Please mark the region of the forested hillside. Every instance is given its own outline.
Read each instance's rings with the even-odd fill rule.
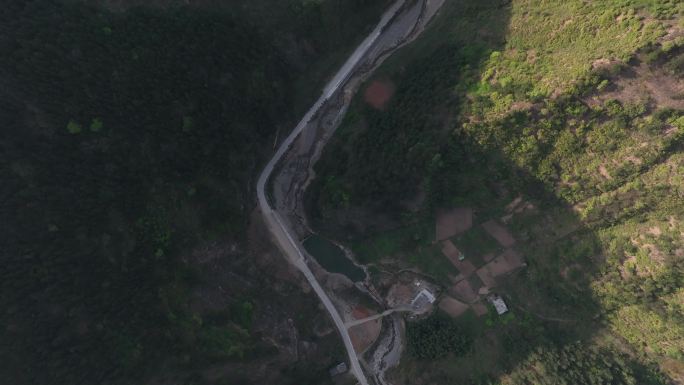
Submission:
[[[366,102],[361,91],[317,166],[318,178],[309,192],[313,221],[337,239],[347,239],[361,261],[376,265],[376,272],[417,267],[441,283],[448,282],[442,253],[423,253],[434,240],[434,211],[444,207],[473,207],[476,222],[496,218],[509,226],[527,263],[526,270],[509,278],[499,288],[513,308],[507,316],[479,321],[467,314],[460,322],[471,326],[474,348],[425,359],[422,354],[409,355],[395,373],[397,383],[610,384],[662,384],[684,380],[684,315],[681,304],[684,287],[684,193],[682,182],[684,118],[684,4],[670,0],[551,1],[464,1],[448,2],[438,18],[419,40],[390,59],[368,83],[392,84],[393,96],[381,109]],[[367,225],[348,217],[346,212],[366,212]],[[429,351],[445,351],[434,345]]]
[[[222,294],[228,304],[219,314],[207,315],[191,305],[191,292],[208,279],[194,261],[212,258],[201,251],[218,249],[237,261],[246,253],[246,225],[253,206],[253,180],[271,147],[276,130],[288,130],[305,105],[317,96],[328,72],[372,26],[388,1],[269,1],[207,2],[203,5],[178,7],[173,1],[156,1],[153,7],[103,7],[112,3],[95,1],[20,0],[5,2],[0,10],[0,223],[0,294],[2,334],[0,341],[0,377],[5,384],[138,384],[177,371],[201,369],[214,362],[246,362],[273,353],[259,347],[259,337],[252,334],[253,315],[270,307],[267,295],[255,296],[259,275],[246,273],[248,262],[226,272],[236,284]],[[218,376],[214,381],[232,383],[238,379]],[[297,378],[283,373],[283,384]],[[201,375],[186,383],[204,383]]]

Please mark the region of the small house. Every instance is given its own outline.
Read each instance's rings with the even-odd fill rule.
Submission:
[[[348,368],[346,362],[342,362],[340,363],[329,370],[330,376],[333,377],[344,373],[348,371]]]
[[[488,297],[489,302],[494,306],[498,314],[501,315],[507,312],[508,312],[508,308],[504,301],[500,296],[496,295],[493,295]]]
[[[426,305],[434,303],[436,299],[432,293],[428,290],[424,288],[417,293],[411,304],[414,309],[420,309],[426,306]]]

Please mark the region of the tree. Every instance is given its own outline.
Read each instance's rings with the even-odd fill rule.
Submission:
[[[81,133],[82,129],[81,125],[73,120],[70,120],[68,124],[67,125],[67,131],[72,134],[77,134]]]
[[[100,132],[103,127],[103,123],[101,119],[99,118],[94,118],[91,122],[90,126],[90,130],[93,132]]]
[[[463,355],[469,350],[472,344],[472,336],[468,333],[460,328],[454,320],[441,313],[437,313],[424,320],[409,323],[407,327],[408,350],[410,354],[419,359],[432,359],[441,357],[448,354]]]

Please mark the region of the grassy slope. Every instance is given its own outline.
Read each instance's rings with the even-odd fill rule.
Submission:
[[[514,1],[509,5],[493,2],[451,1],[423,38],[388,61],[379,75],[397,83],[397,93],[385,112],[373,111],[357,98],[347,118],[318,167],[321,177],[317,198],[317,214],[324,219],[352,205],[375,210],[406,211],[396,202],[422,189],[428,198],[419,214],[404,213],[397,223],[430,223],[434,207],[444,205],[470,205],[478,209],[482,219],[503,214],[502,208],[519,194],[533,201],[539,209],[514,218],[512,226],[530,267],[506,285],[507,296],[527,310],[515,310],[511,320],[493,320],[478,332],[480,347],[464,357],[433,362],[407,360],[398,373],[398,379],[447,382],[469,377],[474,383],[521,366],[517,375],[503,378],[506,383],[527,383],[526,367],[551,363],[528,355],[538,346],[561,345],[578,338],[588,345],[607,345],[609,350],[627,349],[634,372],[641,382],[660,381],[646,368],[655,361],[674,378],[682,375],[683,333],[681,329],[682,252],[680,223],[684,218],[680,164],[683,126],[682,110],[664,109],[649,99],[589,102],[621,77],[630,76],[630,69],[613,65],[594,71],[594,63],[623,63],[637,54],[653,71],[681,78],[681,51],[674,42],[654,44],[672,26],[682,27],[683,5],[673,1]],[[422,245],[422,231],[409,230],[417,236],[408,238],[401,229],[387,234],[365,234],[353,242],[365,261],[379,261],[385,256],[410,255]],[[420,72],[427,80],[439,65],[438,59],[458,75],[441,73],[442,83],[423,85]],[[405,261],[431,273],[434,260]],[[531,314],[570,319],[570,323],[548,322]],[[335,167],[331,159],[346,159],[347,168]],[[367,147],[385,135],[392,138],[379,146]],[[443,95],[438,100],[422,97],[426,91]],[[411,111],[409,120],[393,108]],[[421,65],[427,56],[434,60],[429,68]],[[545,357],[561,354],[544,350]],[[368,155],[369,147],[381,155]]]
[[[364,35],[381,11],[386,1],[244,2],[256,6],[276,5],[261,19],[259,13],[228,7],[141,8],[115,13],[78,2],[10,1],[0,12],[1,90],[3,130],[0,138],[3,234],[1,238],[3,329],[0,376],[15,383],[133,383],[145,378],[168,375],[159,371],[166,362],[174,371],[199,370],[215,362],[248,360],[270,354],[250,332],[253,314],[269,308],[264,292],[231,284],[226,307],[217,317],[190,308],[190,290],[206,279],[192,264],[195,249],[209,244],[239,260],[245,247],[245,227],[252,204],[251,184],[277,127],[287,129],[324,83],[327,70]],[[283,382],[309,378],[315,370],[281,375]],[[244,263],[231,273],[252,279]],[[310,86],[293,94],[293,89],[304,77]]]

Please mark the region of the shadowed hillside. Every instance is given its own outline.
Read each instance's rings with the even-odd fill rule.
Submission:
[[[410,337],[429,334],[434,318],[407,324],[409,353],[394,374],[395,383],[550,384],[662,384],[680,380],[684,374],[681,295],[684,282],[682,232],[682,134],[684,130],[682,99],[682,5],[669,1],[544,2],[512,1],[449,1],[436,21],[420,39],[390,59],[366,85],[391,84],[392,96],[380,107],[364,99],[363,88],[317,166],[318,177],[308,193],[312,221],[331,238],[347,241],[361,263],[369,264],[379,289],[402,269],[415,268],[428,275],[449,295],[455,295],[454,280],[459,273],[435,243],[435,214],[442,208],[460,207],[474,209],[473,228],[494,219],[509,228],[528,267],[495,283],[512,310],[506,316],[465,314],[453,320],[455,330],[472,338],[471,348],[435,355],[443,338],[427,338],[434,346]],[[462,248],[478,268],[487,244],[470,233],[451,239]]]
[[[162,382],[196,384],[272,381],[273,372],[282,383],[315,382],[327,378],[326,368],[336,356],[335,336],[319,341],[319,358],[274,359],[287,344],[276,335],[302,328],[310,340],[312,317],[282,326],[278,322],[315,309],[309,297],[295,300],[301,294],[294,283],[279,288],[290,300],[280,299],[269,274],[288,274],[270,270],[260,275],[247,241],[246,227],[253,206],[253,178],[271,147],[277,131],[288,130],[306,104],[317,97],[326,75],[373,25],[387,1],[315,1],[203,2],[192,8],[172,1],[153,2],[151,7],[128,7],[132,2],[100,2],[24,0],[6,2],[0,11],[0,136],[1,298],[0,378],[13,384],[122,384]],[[237,368],[270,361],[271,369],[250,374]]]

